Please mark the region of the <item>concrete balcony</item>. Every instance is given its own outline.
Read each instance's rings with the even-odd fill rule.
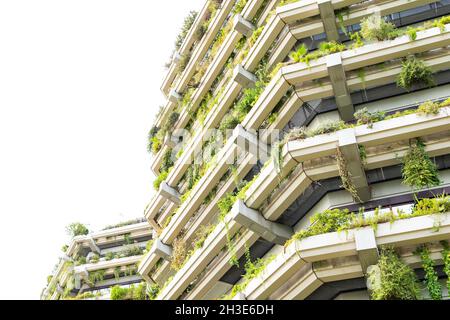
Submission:
[[[202,23],[204,22],[208,14],[209,5],[209,1],[205,1],[205,3],[200,11],[197,16],[191,28],[185,38],[181,46],[176,55],[180,56],[188,54],[191,50],[195,42],[195,36]],[[164,79],[163,84],[160,90],[166,95],[168,94],[171,85],[176,76],[176,72],[177,68],[176,66],[177,62],[176,59],[172,60],[172,61],[168,71]]]
[[[361,126],[354,128],[356,133],[361,132],[360,144],[372,146],[395,141],[448,130],[450,126],[450,110],[443,108],[438,116],[419,116],[415,114],[394,119],[379,122],[374,124],[373,133],[369,136],[367,126]],[[203,248],[196,251],[183,268],[176,274],[174,279],[160,295],[161,299],[175,299],[200,273],[217,255],[223,247],[227,236],[232,237],[239,228],[238,224],[231,220],[231,213],[225,218],[229,221],[227,230],[225,223],[219,224],[213,232],[207,239]],[[283,192],[283,197],[274,199],[276,205],[269,205],[263,214],[266,220],[273,221],[278,219],[284,211],[278,208],[287,208],[312,182],[311,178],[316,181],[338,176],[338,171],[335,164],[330,164],[325,161],[324,165],[317,167],[305,168],[306,172],[300,174],[291,180],[297,187],[290,187]],[[248,207],[257,208],[262,202],[277,185],[280,177],[274,167],[270,165],[264,168],[256,180],[247,192],[245,202]],[[406,152],[407,148],[402,150],[390,150],[388,154],[378,155],[368,155],[366,164],[372,168],[379,168],[393,163]],[[295,152],[291,148],[294,144],[301,148],[304,144],[294,141],[288,143],[283,152],[284,164],[288,163],[294,158],[299,162],[303,161],[300,155],[291,155],[290,152]],[[448,153],[447,138],[445,141],[427,145],[427,151],[433,156]],[[332,136],[338,136],[338,133],[310,138],[319,141],[323,139],[327,140]],[[379,130],[385,131],[386,136],[394,136],[385,142],[380,136]],[[311,154],[316,154],[315,143],[310,143]],[[253,231],[243,231],[242,237],[254,235]],[[334,140],[333,147],[336,151],[338,141],[337,137]],[[247,247],[253,244],[246,242]],[[243,249],[236,246],[236,250]],[[360,134],[355,134],[358,139]],[[289,166],[289,172],[293,166]],[[329,155],[325,153],[320,156]],[[215,243],[218,247],[213,247]]]
[[[200,83],[200,86],[195,91],[191,99],[190,110],[191,112],[196,110],[199,106],[205,95],[210,89],[215,80],[219,75],[231,54],[235,49],[237,44],[244,35],[238,29],[234,28],[227,36],[212,62],[207,69]],[[248,21],[252,20],[256,13],[258,8],[263,4],[263,0],[251,0],[246,5],[241,15],[237,15],[233,17],[233,21],[246,22],[248,27]],[[187,113],[184,109],[177,124],[177,128],[184,128],[189,120]],[[242,24],[236,24],[239,26]]]
[[[363,265],[358,258],[358,232],[363,232],[372,228],[368,227],[361,230],[349,230],[346,234],[334,232],[310,237],[300,241],[295,241],[291,244],[269,264],[260,276],[252,280],[242,294],[248,299],[264,299],[268,298],[287,299],[304,299],[323,283],[333,281],[359,277],[363,276]],[[377,246],[390,245],[395,247],[414,246],[435,241],[446,240],[450,239],[450,217],[448,213],[441,216],[439,231],[435,231],[435,219],[431,216],[425,216],[399,220],[392,223],[385,223],[379,224],[377,230],[373,232]],[[329,261],[338,258],[347,258],[347,264],[337,268],[333,266],[329,267],[325,266],[317,267],[313,263],[325,260]],[[289,283],[290,290],[284,289],[284,293],[275,289],[282,287],[283,283]],[[406,260],[411,264],[417,263],[417,259]],[[302,275],[297,275],[300,270]]]

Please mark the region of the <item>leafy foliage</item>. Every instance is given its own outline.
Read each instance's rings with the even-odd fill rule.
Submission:
[[[379,111],[372,113],[369,112],[367,108],[363,108],[354,113],[354,116],[357,121],[357,125],[367,125],[368,128],[372,128],[374,122],[377,122],[385,119],[385,112],[383,111]]]
[[[310,226],[295,233],[291,239],[286,242],[285,246],[289,246],[294,240],[301,240],[308,237],[331,232],[338,232],[368,226],[372,226],[375,230],[377,223],[390,222],[400,219],[405,219],[427,215],[444,213],[450,211],[450,196],[443,195],[433,198],[424,198],[419,200],[414,206],[411,213],[398,213],[395,215],[392,210],[382,214],[377,213],[380,210],[375,210],[376,214],[372,217],[365,217],[363,213],[351,213],[346,209],[335,209],[323,211],[312,216],[310,220]]]
[[[394,24],[385,21],[385,19],[378,15],[374,15],[364,18],[361,22],[361,36],[366,40],[376,40],[381,41],[395,38],[398,34],[396,32],[396,28]]]
[[[159,188],[162,182],[166,179],[168,175],[168,171],[162,171],[154,181],[153,184],[153,186],[155,190],[159,190]]]
[[[145,282],[141,283],[136,287],[133,285],[127,288],[128,287],[121,287],[117,285],[113,287],[112,288],[110,294],[110,299],[113,300],[147,300],[146,286]]]
[[[72,237],[78,236],[81,235],[87,235],[89,232],[88,228],[84,225],[78,222],[77,222],[69,224],[66,228],[66,232]]]
[[[438,276],[434,268],[434,261],[431,259],[429,250],[425,245],[417,250],[416,254],[420,255],[422,261],[422,265],[425,272],[425,280],[426,286],[431,298],[434,300],[442,300],[442,290],[440,285]]]
[[[400,73],[397,78],[397,86],[401,87],[408,91],[409,91],[414,84],[423,84],[429,87],[434,85],[433,73],[431,69],[424,64],[424,62],[417,59],[413,56],[409,56],[406,60],[402,62],[402,69]]]
[[[198,14],[196,11],[190,11],[188,15],[185,18],[180,32],[177,36],[175,42],[175,47],[177,51],[181,46],[188,33],[194,22]]]
[[[443,272],[447,275],[447,289],[449,293],[450,291],[450,249],[448,243],[449,242],[443,241],[441,243],[443,247],[442,253],[442,257],[444,264]]]
[[[368,275],[368,279],[372,284],[371,298],[374,300],[416,300],[420,297],[419,292],[419,288],[416,275],[412,269],[400,260],[400,258],[394,250],[389,248],[384,248],[381,252],[380,258],[377,264],[379,272],[379,281],[376,280],[378,276],[375,271],[376,269],[371,270]]]
[[[440,104],[432,102],[433,101],[427,101],[421,104],[420,104],[417,110],[417,113],[425,115],[437,115],[439,112],[441,106],[440,105]]]
[[[435,163],[429,157],[425,150],[425,146],[421,140],[417,138],[416,142],[411,144],[407,153],[404,157],[402,171],[403,183],[415,189],[421,189],[425,187],[439,186],[440,182],[438,175],[438,171]]]

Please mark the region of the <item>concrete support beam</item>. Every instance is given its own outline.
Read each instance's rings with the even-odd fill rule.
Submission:
[[[237,82],[240,85],[244,88],[250,87],[254,86],[254,85],[257,80],[256,76],[252,73],[243,68],[240,64],[235,67],[235,68],[233,72],[233,81]]]
[[[255,130],[245,130],[241,124],[238,124],[236,128],[234,129],[232,138],[234,142],[240,149],[253,155],[263,163],[269,159],[270,155],[270,147],[264,143],[258,138]]]
[[[322,22],[328,39],[330,41],[334,40],[338,40],[339,36],[336,24],[336,18],[334,13],[334,9],[331,0],[319,0],[317,1],[319,9]]]
[[[172,247],[163,243],[160,239],[155,239],[155,240],[151,249],[151,253],[152,252],[156,255],[164,259],[165,260],[170,261],[172,256]]]
[[[293,231],[291,228],[281,224],[267,220],[256,210],[247,207],[242,199],[238,199],[231,210],[232,219],[241,225],[256,233],[266,240],[275,244],[284,245],[286,241],[292,237]]]
[[[169,93],[168,97],[169,101],[173,103],[177,103],[182,99],[181,95],[174,90],[172,89]]]
[[[178,191],[172,187],[169,186],[166,182],[167,181],[163,181],[160,185],[159,191],[162,196],[173,202],[177,204],[181,204],[180,195]]]
[[[163,144],[170,148],[174,148],[176,146],[176,142],[174,140],[172,136],[172,134],[168,133],[167,133],[164,138]]]
[[[362,270],[364,274],[366,274],[368,267],[377,263],[379,258],[378,250],[375,237],[374,231],[372,227],[368,227],[355,231],[355,241],[358,257],[360,261]]]
[[[349,121],[353,119],[353,115],[355,111],[347,85],[346,80],[346,75],[342,64],[341,53],[337,53],[326,56],[326,62],[328,73],[329,74],[337,106],[341,117],[345,121]]]
[[[87,236],[87,238],[88,244],[90,248],[92,251],[97,253],[100,254],[101,252],[100,248],[99,248],[92,237],[93,236]]]
[[[338,132],[339,148],[344,158],[353,183],[356,188],[359,197],[362,202],[370,201],[371,195],[371,191],[367,181],[366,175],[363,166],[356,138],[355,132],[353,128],[347,128],[349,129],[342,130]]]
[[[233,29],[238,32],[247,37],[250,37],[252,34],[254,29],[255,29],[254,25],[245,19],[239,14],[235,16],[233,23]]]

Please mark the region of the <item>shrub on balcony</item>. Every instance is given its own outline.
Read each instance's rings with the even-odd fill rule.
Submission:
[[[117,285],[113,287],[112,288],[110,294],[110,299],[113,300],[146,300],[147,298],[146,287],[147,287],[146,283],[140,283],[140,284],[136,286],[132,285],[131,286],[127,288],[125,287],[121,287]]]
[[[180,49],[181,46],[188,33],[194,22],[198,14],[198,12],[194,11],[190,11],[189,14],[185,18],[180,32],[177,36],[175,42],[175,46],[176,50]]]
[[[302,62],[302,60],[306,55],[308,53],[308,49],[305,44],[301,44],[298,49],[290,54],[291,59],[296,63]]]
[[[372,286],[371,297],[374,300],[417,300],[420,296],[419,288],[416,275],[412,269],[402,261],[393,249],[385,248],[381,252],[380,258],[377,264],[377,268],[373,268],[368,275],[368,279]]]
[[[427,101],[421,104],[420,104],[417,110],[417,113],[425,115],[437,115],[439,112],[440,106],[441,108],[440,104],[432,102],[433,101]]]
[[[162,172],[167,171],[174,165],[174,163],[172,159],[172,148],[169,148],[164,154],[162,160],[162,162],[160,167],[160,171]]]
[[[173,241],[173,246],[172,257],[170,265],[173,270],[178,271],[182,268],[186,260],[186,245],[185,241],[179,238],[178,238]]]
[[[409,91],[414,84],[422,84],[430,87],[434,85],[433,73],[431,69],[424,64],[424,62],[417,59],[412,55],[402,62],[402,69],[400,73],[397,78],[397,86]]]
[[[374,15],[364,18],[361,22],[361,34],[364,39],[369,41],[376,40],[381,41],[385,40],[392,39],[398,36],[398,33],[394,24],[388,22],[387,23],[385,19],[378,15]]]
[[[162,171],[156,178],[153,183],[153,186],[155,190],[159,190],[159,188],[162,182],[166,179],[168,175],[168,171]]]
[[[241,13],[244,8],[246,5],[248,1],[249,0],[238,0],[233,9],[233,13],[236,14],[237,14]]]
[[[354,116],[357,121],[357,125],[367,125],[368,129],[373,127],[373,123],[376,122],[381,121],[385,119],[385,112],[383,111],[378,111],[373,113],[369,112],[367,108],[363,108],[354,113]]]
[[[78,222],[77,222],[69,224],[66,228],[66,232],[72,237],[83,235],[87,235],[89,232],[88,228],[84,225]]]
[[[402,175],[403,179],[403,183],[415,189],[420,189],[439,185],[440,181],[438,175],[438,170],[436,165],[429,157],[425,150],[425,146],[420,139],[416,139],[416,141],[411,144],[409,149],[403,159]]]

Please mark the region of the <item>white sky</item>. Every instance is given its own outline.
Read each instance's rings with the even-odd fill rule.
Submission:
[[[46,279],[61,253],[60,248],[67,240],[64,227],[72,221],[81,221],[96,230],[107,224],[142,216],[144,208],[152,193],[150,158],[146,151],[146,136],[159,106],[164,100],[159,89],[165,72],[163,66],[170,56],[175,38],[184,18],[191,9],[199,10],[205,0],[22,0],[0,0],[0,273],[2,277],[1,299],[38,299]]]

